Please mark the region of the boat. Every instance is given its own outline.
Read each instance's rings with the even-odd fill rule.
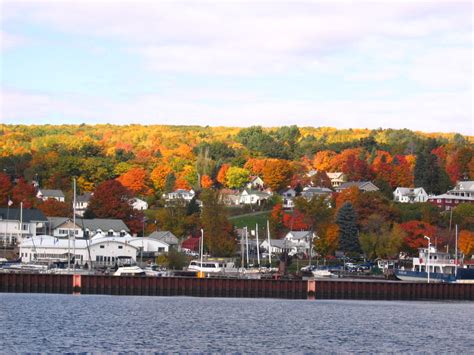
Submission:
[[[474,269],[468,269],[463,267],[454,259],[452,259],[449,253],[439,251],[433,246],[429,245],[429,248],[419,248],[419,256],[414,258],[413,259],[413,265],[411,270],[406,270],[403,268],[395,269],[394,274],[397,278],[403,281],[422,282],[431,282],[438,283],[442,282],[455,283],[474,283]]]
[[[316,269],[312,271],[312,273],[313,277],[318,278],[336,278],[339,277],[335,274],[326,269]]]
[[[113,275],[116,276],[146,276],[146,272],[144,270],[137,266],[123,266],[125,267],[120,267],[115,271]]]

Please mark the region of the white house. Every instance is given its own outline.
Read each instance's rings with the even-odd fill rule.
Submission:
[[[136,247],[138,251],[138,255],[149,257],[150,256],[156,256],[162,253],[166,253],[170,250],[170,245],[163,241],[157,240],[153,238],[147,237],[134,237],[129,240],[129,244]]]
[[[228,206],[240,205],[239,204],[240,197],[240,193],[238,190],[226,189],[222,189],[220,192],[220,198],[223,203]]]
[[[459,181],[453,189],[447,192],[448,194],[457,196],[466,197],[470,197],[474,198],[474,181]]]
[[[134,198],[129,201],[129,202],[133,208],[133,209],[138,210],[147,210],[148,208],[149,207],[147,202],[141,199],[137,198]]]
[[[298,251],[297,247],[292,241],[284,239],[272,239],[270,240],[270,244],[268,243],[268,239],[266,239],[260,243],[260,248],[267,251],[267,252],[271,252],[273,254],[280,254],[284,252],[285,251],[287,251],[289,255],[295,255]]]
[[[73,223],[73,219],[69,217],[48,217],[49,223],[47,233],[56,237],[65,237],[69,235],[76,235],[76,238],[90,238],[97,234],[103,233],[104,235],[111,236],[122,237],[130,233],[130,231],[126,224],[122,220],[116,219],[103,219],[99,218],[91,219],[76,218],[76,224]]]
[[[83,217],[84,213],[88,206],[90,200],[93,195],[93,193],[84,193],[84,194],[76,196],[75,210],[77,215]]]
[[[290,188],[289,188],[281,194],[283,198],[283,208],[294,208],[294,199],[296,196],[296,192],[294,189]]]
[[[332,188],[336,188],[340,186],[345,182],[346,182],[346,176],[341,172],[328,172],[330,173],[326,173],[330,180],[331,180],[331,185],[334,187]]]
[[[86,264],[91,265],[91,260],[93,265],[107,265],[111,266],[125,262],[135,262],[137,254],[138,248],[130,243],[132,236],[122,237],[106,236],[103,234],[98,234],[89,240],[84,239],[72,240],[70,241],[66,238],[58,238],[53,236],[43,235],[39,235],[25,240],[20,244],[19,249],[20,255],[22,262],[30,262],[36,260],[50,261],[67,260],[69,254],[75,256],[75,263],[82,265]]]
[[[252,177],[251,177],[249,182],[246,184],[246,188],[249,189],[263,189],[264,187],[264,183],[262,179],[258,176],[254,176]]]
[[[2,245],[5,243],[8,245],[14,245],[20,242],[25,238],[29,238],[38,234],[42,234],[46,233],[48,220],[40,210],[36,209],[29,209],[7,208],[0,208],[0,233]]]
[[[305,187],[301,193],[301,196],[308,200],[310,200],[315,196],[328,196],[332,194],[333,192],[332,190],[324,187]]]
[[[39,189],[36,196],[44,201],[48,200],[49,199],[55,199],[60,202],[64,202],[65,201],[65,197],[64,193],[60,190]]]
[[[310,244],[313,238],[313,235],[311,231],[289,231],[284,238],[286,240],[291,241],[296,248],[298,252],[309,253]]]
[[[421,187],[417,188],[397,187],[393,193],[394,197],[394,201],[402,203],[428,202],[428,195],[425,190]]]
[[[156,240],[165,243],[169,246],[174,248],[178,248],[179,244],[179,240],[172,232],[168,231],[155,231],[148,236],[148,238]]]
[[[240,195],[239,202],[241,204],[252,204],[261,205],[264,201],[269,199],[271,196],[269,193],[261,191],[245,189]]]
[[[167,201],[178,200],[183,200],[187,202],[190,202],[195,195],[195,191],[193,190],[178,189],[173,192],[167,193],[169,194],[164,194],[163,196]]]

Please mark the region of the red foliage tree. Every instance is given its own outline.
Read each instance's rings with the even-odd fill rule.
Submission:
[[[408,251],[413,252],[420,248],[427,246],[427,241],[423,236],[433,237],[436,232],[436,227],[424,222],[416,220],[411,221],[407,222],[400,225],[403,230],[407,233],[406,237],[404,239],[404,243],[405,247]]]
[[[8,175],[4,173],[0,173],[0,206],[6,206],[6,205],[8,201],[8,197],[11,196],[12,192],[12,184]]]
[[[38,209],[42,211],[46,217],[69,217],[71,214],[71,210],[72,210],[70,206],[64,202],[61,202],[55,199],[48,199],[38,205]]]
[[[12,199],[16,207],[19,207],[21,202],[23,202],[23,208],[31,208],[35,206],[37,202],[36,193],[35,187],[31,184],[27,183],[22,177],[17,182],[15,186],[12,191]]]
[[[138,233],[142,227],[143,216],[141,212],[134,210],[130,204],[129,201],[132,196],[131,192],[126,188],[117,180],[107,180],[97,186],[87,208],[85,215],[86,218],[107,218],[120,219],[124,221],[130,229],[132,233]]]
[[[283,223],[284,225],[287,229],[296,231],[301,230],[309,230],[310,226],[305,215],[296,209],[295,209],[292,214],[286,213],[283,216]]]
[[[148,195],[152,192],[149,187],[150,183],[149,182],[149,178],[146,170],[142,168],[137,167],[131,169],[116,179],[122,184],[122,185],[134,193],[140,195]]]

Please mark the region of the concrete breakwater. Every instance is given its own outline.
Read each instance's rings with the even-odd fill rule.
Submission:
[[[0,292],[33,293],[95,294],[116,295],[180,296],[213,297],[258,298],[307,299],[349,299],[372,300],[474,300],[474,284],[422,283],[360,280],[283,280],[243,279],[217,278],[175,277],[148,277],[89,275],[22,274],[6,274],[0,274]]]

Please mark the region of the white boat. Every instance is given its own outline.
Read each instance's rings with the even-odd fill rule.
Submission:
[[[144,270],[137,266],[126,266],[124,267],[120,267],[115,271],[113,275],[116,276],[146,276],[146,272]]]
[[[312,275],[316,278],[337,278],[337,275],[333,273],[332,274],[329,270],[323,269],[316,269],[312,271]]]

